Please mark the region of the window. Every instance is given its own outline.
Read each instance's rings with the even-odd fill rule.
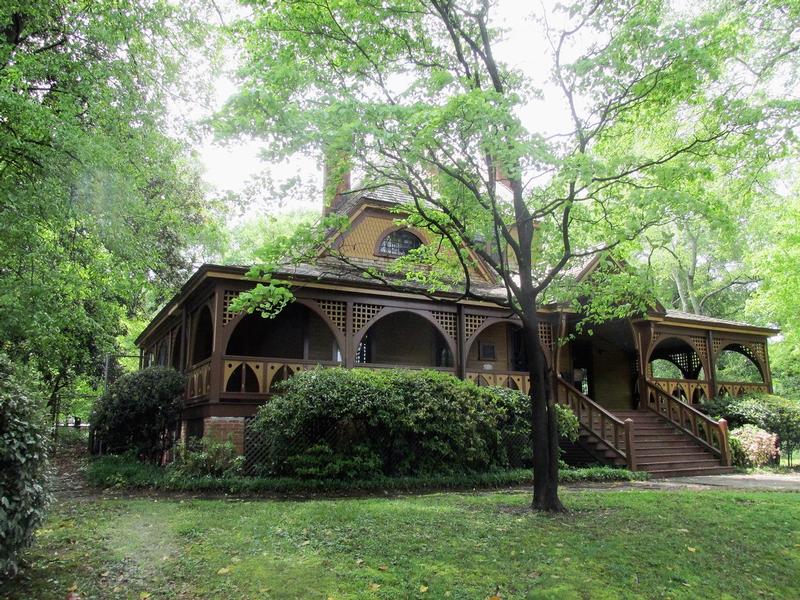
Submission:
[[[390,233],[381,241],[379,248],[379,253],[391,256],[402,256],[414,249],[420,247],[421,243],[420,239],[415,235],[408,231],[404,230],[398,230]]]
[[[496,360],[496,355],[495,344],[491,343],[480,342],[479,347],[479,360],[494,361]]]

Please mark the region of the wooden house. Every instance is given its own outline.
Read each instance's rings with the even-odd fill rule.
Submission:
[[[506,386],[527,392],[530,386],[518,320],[495,302],[506,297],[490,270],[476,259],[472,276],[475,298],[463,299],[456,293],[438,293],[432,299],[410,284],[399,290],[363,276],[361,266],[381,265],[430,240],[427,232],[397,226],[398,215],[392,210],[402,198],[390,187],[371,191],[338,195],[331,209],[347,216],[351,225],[344,234],[335,234],[328,243],[348,259],[347,263],[323,254],[315,263],[289,267],[280,275],[291,282],[295,300],[273,319],[232,312],[231,303],[238,293],[254,286],[243,267],[206,264],[199,268],[138,337],[142,365],[171,365],[188,376],[181,435],[230,437],[241,452],[246,451],[246,423],[269,397],[275,383],[299,371],[319,367],[437,369],[482,385]],[[542,308],[539,337],[555,376],[558,401],[570,406],[581,418],[580,446],[597,460],[664,475],[721,472],[730,467],[726,425],[708,418],[695,407],[703,398],[754,391],[772,391],[766,339],[776,330],[656,307],[640,318],[613,321],[594,327],[592,336],[575,333],[577,315],[561,306]],[[748,364],[752,375],[745,381],[728,381],[718,367],[722,358],[732,353]],[[598,260],[568,273],[577,283],[591,277]],[[559,347],[557,341],[567,334],[576,334],[570,342]]]

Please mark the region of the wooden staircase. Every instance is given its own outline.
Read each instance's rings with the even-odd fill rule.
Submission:
[[[689,434],[680,429],[656,413],[648,410],[614,411],[615,416],[624,420],[630,418],[635,422],[634,439],[637,470],[646,471],[655,477],[664,477],[729,473],[733,471],[732,467],[722,465],[720,458],[699,443]]]
[[[723,421],[714,421],[691,406],[648,383],[648,399],[646,407],[639,410],[611,411],[599,405],[563,380],[559,380],[559,402],[568,406],[577,414],[580,424],[579,445],[601,462],[621,466],[637,471],[646,471],[657,477],[721,474],[732,472],[727,439],[727,424]]]

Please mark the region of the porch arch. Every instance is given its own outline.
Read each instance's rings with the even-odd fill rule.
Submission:
[[[394,308],[386,307],[379,312],[352,338],[353,349],[357,364],[396,364],[400,366],[420,367],[453,366],[456,354],[455,342],[447,333],[436,319],[425,311],[403,308]],[[395,354],[379,349],[377,355],[371,355],[366,346],[368,341],[374,344],[379,335],[388,341],[389,330],[399,331],[424,324],[425,334],[421,342],[429,344],[430,354],[426,360],[423,351],[410,349],[415,338],[409,335],[395,337]],[[437,365],[437,352],[442,348],[446,350],[448,355],[447,364]]]
[[[500,324],[506,324],[510,327],[514,327],[518,330],[522,331],[522,324],[520,320],[501,317],[488,317],[480,324],[465,342],[466,351],[466,355],[469,356],[475,342],[481,334],[490,327]],[[543,351],[546,363],[549,369],[552,363],[552,351],[542,341],[541,336],[537,336],[540,347]]]
[[[344,335],[339,328],[332,322],[330,318],[319,306],[316,301],[303,298],[296,298],[289,304],[277,315],[273,318],[278,318],[282,312],[295,305],[302,305],[317,317],[323,321],[332,335],[333,335],[338,346],[341,351],[346,347]],[[262,317],[256,313],[249,313],[243,312],[237,314],[222,328],[221,339],[221,345],[227,349],[230,339],[242,320],[250,315],[256,315],[260,320]],[[263,319],[268,321],[271,319]]]
[[[180,354],[181,342],[183,335],[183,327],[179,326],[175,331],[172,341],[170,351],[170,366],[178,371],[182,370],[183,366],[181,363],[181,358]]]
[[[283,380],[313,364],[341,362],[341,348],[335,332],[317,312],[301,301],[289,305],[272,318],[267,319],[256,313],[246,314],[237,319],[230,331],[226,332],[225,357],[223,371],[223,390],[228,393],[268,393],[275,382]]]
[[[715,357],[715,370],[717,381],[721,383],[766,383],[765,368],[751,350],[746,345],[739,343],[730,343],[717,350]]]
[[[213,351],[214,331],[214,325],[211,310],[208,305],[204,305],[195,314],[192,331],[192,341],[191,364],[194,365],[210,357]]]
[[[263,318],[259,313],[249,313],[240,318],[227,334],[225,342],[225,354],[230,355],[251,357],[329,361],[334,358],[336,351],[341,352],[341,346],[335,332],[318,313],[304,303],[297,302],[289,305],[271,319]]]
[[[700,375],[708,373],[706,359],[692,341],[679,336],[669,335],[657,340],[651,348],[647,358],[648,368],[653,361],[660,359],[668,361],[677,367],[682,374],[684,379],[700,379]]]

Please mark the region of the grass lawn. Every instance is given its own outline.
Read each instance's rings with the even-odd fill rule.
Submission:
[[[12,586],[0,587],[0,597],[12,599],[64,599],[73,590],[82,598],[182,599],[297,598],[504,598],[800,598],[800,495],[788,493],[621,491],[563,491],[570,515],[548,516],[527,511],[527,493],[447,493],[413,497],[300,501],[148,500],[69,501],[55,506],[27,556],[30,566]]]

